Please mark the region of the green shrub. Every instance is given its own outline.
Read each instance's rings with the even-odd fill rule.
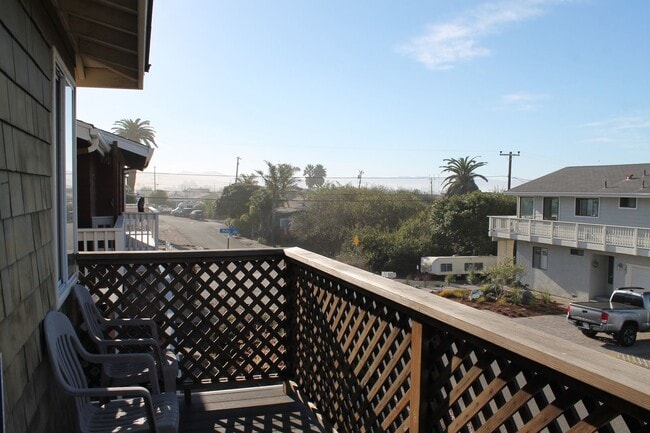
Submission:
[[[449,285],[450,284],[454,283],[456,280],[456,276],[453,274],[449,274],[445,276],[445,283]]]
[[[548,292],[541,292],[540,295],[540,299],[543,305],[548,305],[552,303],[552,295]]]

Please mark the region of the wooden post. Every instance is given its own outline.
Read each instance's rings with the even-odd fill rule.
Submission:
[[[414,320],[412,325],[411,336],[411,346],[412,344],[410,403],[409,433],[417,433],[426,431],[426,409],[428,397],[428,388],[427,386],[430,370],[427,364],[430,357],[429,350],[430,330],[421,323]]]

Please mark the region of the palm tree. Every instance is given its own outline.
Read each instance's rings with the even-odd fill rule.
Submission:
[[[265,186],[273,200],[273,203],[277,206],[279,203],[287,201],[289,193],[298,191],[297,180],[294,175],[300,168],[284,163],[275,165],[265,160],[268,169],[268,173],[258,170],[255,172],[265,181]]]
[[[325,177],[327,173],[325,168],[320,164],[315,165],[309,164],[304,168],[303,174],[305,177],[306,186],[310,189],[322,187],[325,182]]]
[[[130,119],[122,119],[115,122],[112,131],[114,133],[130,140],[144,144],[150,147],[152,145],[156,147],[155,138],[155,130],[150,125],[150,121],[138,118],[134,120]]]
[[[479,178],[487,182],[487,178],[474,172],[479,168],[487,164],[486,162],[480,162],[476,161],[476,157],[467,157],[444,159],[445,165],[440,167],[445,172],[452,173],[446,177],[442,185],[442,189],[447,188],[446,195],[458,195],[480,190],[475,182],[475,178]]]
[[[155,142],[155,131],[150,125],[150,121],[138,118],[134,120],[130,119],[122,119],[115,122],[111,132],[133,141],[138,142],[150,147],[153,146],[158,147]],[[136,169],[130,169],[126,170],[127,178],[127,185],[133,193],[135,191]]]

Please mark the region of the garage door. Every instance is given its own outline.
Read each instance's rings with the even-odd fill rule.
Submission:
[[[627,269],[626,282],[626,286],[637,286],[646,288],[650,288],[650,267],[639,266],[637,265],[628,265]]]

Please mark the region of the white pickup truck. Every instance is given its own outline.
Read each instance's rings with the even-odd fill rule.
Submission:
[[[637,333],[650,331],[650,292],[640,287],[622,287],[613,292],[608,302],[600,302],[596,301],[590,302],[573,303],[569,304],[567,312],[567,319],[580,329],[584,335],[592,338],[599,332],[611,334],[618,344],[625,346],[630,346],[636,341]]]

